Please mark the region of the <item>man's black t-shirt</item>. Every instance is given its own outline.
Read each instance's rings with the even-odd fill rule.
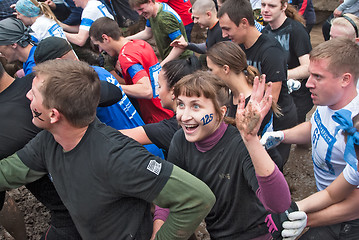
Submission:
[[[241,46],[245,53],[246,53],[248,65],[254,66],[259,70],[261,74],[266,74],[266,82],[282,82],[282,85],[278,101],[278,105],[279,105],[283,114],[284,114],[294,107],[293,101],[291,97],[288,93],[287,80],[287,65],[286,60],[285,53],[282,48],[278,41],[273,37],[266,34],[261,34],[260,36],[254,44],[254,45],[247,49],[242,44]]]

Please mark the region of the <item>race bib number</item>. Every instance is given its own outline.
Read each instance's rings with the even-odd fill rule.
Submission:
[[[161,70],[161,66],[158,62],[156,65],[150,67],[149,70],[151,83],[153,94],[153,98],[157,98],[159,96],[158,93],[159,89],[158,84],[158,77],[159,73]]]

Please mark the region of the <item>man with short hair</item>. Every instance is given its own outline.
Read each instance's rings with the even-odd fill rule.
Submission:
[[[18,60],[23,63],[23,68],[25,76],[26,75],[32,72],[32,69],[35,65],[33,55],[36,48],[35,43],[31,40],[31,36],[29,33],[29,29],[21,22],[23,21],[13,18],[7,18],[0,21],[0,52],[7,60],[10,63]]]
[[[61,26],[64,30],[67,38],[70,43],[77,45],[81,47],[85,45],[87,40],[89,36],[89,31],[90,27],[95,20],[101,17],[107,17],[113,19],[114,18],[103,3],[97,0],[74,0],[76,7],[80,7],[84,9],[81,15],[81,21],[80,25],[76,25],[72,26],[64,24],[61,24]]]
[[[178,48],[174,48],[170,46],[171,42],[176,39],[183,39],[188,41],[185,29],[182,21],[180,17],[170,6],[165,3],[158,3],[153,0],[129,0],[130,6],[140,15],[146,19],[146,26],[144,30],[134,35],[127,37],[127,39],[136,39],[147,40],[154,36],[162,61],[161,63],[162,67],[165,63],[178,58],[186,58],[193,54],[192,51]]]
[[[308,65],[309,67],[309,53],[312,48],[309,35],[306,30],[304,24],[294,19],[300,19],[304,21],[302,17],[293,6],[289,5],[287,0],[262,0],[262,11],[261,11],[264,21],[269,24],[264,28],[262,32],[271,35],[277,39],[285,51],[288,67],[287,78],[299,81],[301,82],[301,87],[291,93],[296,106],[298,123],[306,122],[306,114],[312,109],[313,105],[308,88],[304,87],[309,76]]]
[[[32,88],[27,95],[31,102],[30,107],[33,114],[33,122],[37,127],[45,129],[27,144],[24,148],[2,161],[0,176],[0,189],[12,188],[32,181],[48,173],[53,181],[54,185],[70,214],[80,234],[83,239],[149,239],[152,232],[152,220],[150,209],[150,202],[171,209],[170,222],[157,233],[158,239],[186,239],[192,233],[214,204],[215,198],[209,188],[201,181],[172,164],[152,155],[137,142],[123,135],[116,130],[103,124],[95,118],[97,105],[100,97],[100,82],[94,69],[82,62],[58,59],[47,61],[36,66]]]
[[[197,1],[193,4],[192,9],[192,16],[194,23],[198,24],[202,28],[207,28],[207,38],[205,43],[192,43],[186,41],[182,38],[174,40],[171,44],[171,46],[180,48],[185,49],[189,49],[195,52],[202,54],[206,53],[207,49],[208,49],[218,42],[225,41],[229,38],[223,38],[222,33],[217,16],[217,11],[213,0],[200,0],[202,1]]]
[[[32,113],[29,107],[30,101],[26,98],[26,94],[31,88],[32,81],[34,77],[33,74],[29,74],[24,77],[14,79],[5,72],[0,62],[0,124],[1,128],[0,137],[0,159],[10,156],[20,149],[42,130],[38,128],[32,123]],[[49,240],[61,239],[76,240],[81,239],[71,218],[66,208],[57,193],[49,177],[46,175],[41,178],[25,186],[50,212],[51,220],[49,223],[49,227],[43,237]],[[0,222],[11,235],[16,239],[27,239],[25,227],[22,212],[16,206],[11,197],[7,197],[8,204],[2,204],[6,192],[0,192]],[[14,173],[13,177],[17,176]]]
[[[115,21],[108,18],[100,18],[94,22],[90,29],[90,37],[92,42],[96,45],[98,45],[101,51],[106,51],[110,56],[118,58],[117,70],[121,72],[126,83],[121,85],[124,92],[130,97],[134,98],[138,101],[141,116],[145,123],[155,123],[164,119],[168,119],[174,115],[173,111],[163,108],[158,97],[158,75],[161,69],[161,67],[151,46],[146,42],[142,40],[129,40],[123,37],[120,29]]]
[[[109,72],[103,68],[96,66],[92,66],[98,75],[102,85],[100,93],[104,95],[110,91],[105,91],[104,83],[107,83],[107,85],[116,86],[122,95],[119,101],[109,106],[100,106],[97,108],[96,115],[101,122],[118,130],[127,129],[145,125],[145,124],[140,115],[130,101],[127,95],[123,91],[120,85],[114,76]],[[39,43],[34,55],[35,61],[38,64],[50,60],[59,58],[63,59],[78,60],[77,56],[67,41],[61,38],[55,37],[48,37]],[[143,145],[148,151],[157,156],[164,158],[163,151],[153,144]]]
[[[287,80],[287,65],[284,51],[277,40],[273,37],[266,34],[261,34],[254,25],[254,18],[250,2],[247,0],[227,0],[221,7],[218,13],[219,21],[224,37],[228,37],[234,42],[240,45],[246,54],[248,64],[257,68],[261,74],[266,74],[266,82],[272,82],[272,89],[273,101],[278,103],[283,116],[278,117],[274,116],[273,123],[274,130],[278,130],[295,126],[297,122],[296,110],[292,98],[288,93]],[[276,147],[281,155],[283,163],[278,166],[283,171],[283,166],[289,157],[290,145],[282,145]]]
[[[282,131],[269,133],[264,134],[261,140],[262,144],[268,148],[275,145],[280,141],[288,143],[305,144],[312,143],[312,158],[314,165],[314,173],[318,192],[329,186],[341,173],[346,165],[344,158],[344,153],[346,145],[343,134],[335,132],[338,125],[332,118],[335,112],[341,109],[345,109],[350,111],[352,117],[359,113],[359,97],[355,87],[359,76],[359,46],[351,40],[343,38],[336,38],[320,44],[311,51],[309,68],[310,76],[306,85],[310,89],[312,101],[318,107],[313,114],[311,120],[303,123],[293,128]],[[308,221],[307,226],[312,227],[300,239],[357,239],[359,231],[359,207],[357,199],[359,198],[359,189],[357,189],[347,198],[339,203],[317,212],[308,213]],[[300,211],[301,205],[299,200],[298,205]]]

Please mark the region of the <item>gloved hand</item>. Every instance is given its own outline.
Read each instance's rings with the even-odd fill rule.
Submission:
[[[293,79],[289,79],[287,80],[288,94],[289,94],[293,92],[294,91],[295,91],[299,90],[301,86],[301,82],[297,80]]]
[[[260,138],[260,142],[265,148],[266,150],[271,149],[275,147],[281,143],[284,139],[284,132],[282,131],[275,131],[273,132],[265,132],[261,139]]]
[[[284,228],[281,234],[284,240],[295,240],[302,232],[306,226],[307,224],[307,216],[305,212],[301,211],[297,211],[290,213],[288,216],[289,221],[285,221],[282,225],[283,229]]]
[[[284,228],[283,229],[283,224],[284,222],[289,220],[287,216],[291,213],[299,210],[297,204],[294,202],[292,202],[289,208],[289,209],[282,213],[278,214],[270,214],[266,216],[265,221],[267,225],[269,232],[271,233],[274,240],[281,240],[283,239],[281,234]]]

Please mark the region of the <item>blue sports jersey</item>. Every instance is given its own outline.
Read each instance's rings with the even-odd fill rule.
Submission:
[[[137,111],[130,101],[128,97],[124,92],[116,79],[111,73],[104,69],[96,66],[92,66],[97,73],[101,81],[106,81],[115,85],[121,89],[122,93],[122,99],[118,102],[110,106],[106,107],[97,107],[97,116],[101,122],[118,130],[125,129],[135,128],[136,127],[145,125],[145,124]],[[157,156],[164,158],[163,152],[157,147],[153,144],[143,146],[148,150],[148,151]]]

